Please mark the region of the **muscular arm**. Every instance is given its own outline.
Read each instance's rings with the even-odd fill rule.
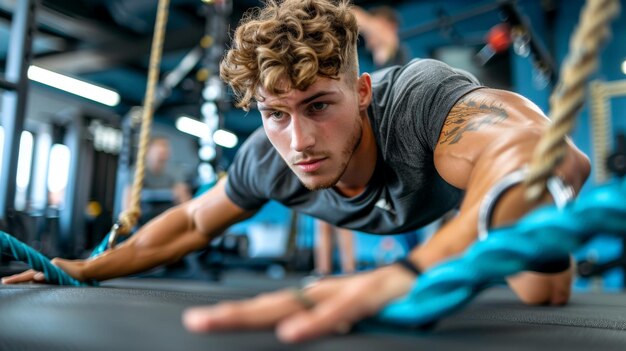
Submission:
[[[159,265],[176,261],[188,253],[206,246],[211,240],[232,224],[251,215],[237,206],[228,198],[224,190],[226,177],[213,188],[201,197],[172,208],[154,219],[144,226],[129,239],[112,250],[107,251],[98,257],[84,261],[80,260],[74,261],[56,259],[52,261],[72,276],[80,280],[94,279],[99,281],[141,272]],[[35,279],[33,270],[4,280],[3,283],[16,283]]]
[[[447,117],[435,149],[434,160],[437,171],[448,183],[467,191],[458,215],[440,229],[431,240],[411,253],[411,258],[424,269],[446,258],[460,253],[476,240],[477,233],[478,209],[484,196],[502,177],[526,164],[530,161],[535,146],[549,122],[538,108],[527,100],[513,93],[488,89],[480,89],[469,94],[458,101]],[[563,303],[567,301],[573,269],[565,272],[553,275],[530,273],[524,273],[509,279],[509,284],[524,302],[531,303]],[[524,186],[518,186],[505,194],[495,209],[492,226],[513,222],[538,205],[550,201],[548,197],[536,203],[527,203],[523,198]],[[580,151],[570,144],[567,157],[555,172],[578,191],[589,174],[589,161]]]
[[[234,204],[227,196],[224,191],[226,178],[201,197],[173,208],[145,225],[126,242],[95,259],[86,261],[82,273],[84,279],[104,280],[119,276],[123,276],[147,270],[161,264],[173,262],[181,258],[188,253],[206,246],[211,240],[233,223],[250,215]]]

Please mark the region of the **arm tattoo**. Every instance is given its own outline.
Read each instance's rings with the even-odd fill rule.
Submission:
[[[462,98],[453,108],[448,115],[445,121],[440,144],[454,144],[460,141],[464,133],[470,131],[476,131],[482,128],[499,123],[508,118],[508,114],[501,104],[492,101],[488,102],[484,101],[479,101],[474,98]]]

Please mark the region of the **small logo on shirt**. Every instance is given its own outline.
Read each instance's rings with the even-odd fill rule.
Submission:
[[[380,198],[375,204],[375,206],[380,208],[395,215],[396,214],[395,211],[390,203],[384,198]]]

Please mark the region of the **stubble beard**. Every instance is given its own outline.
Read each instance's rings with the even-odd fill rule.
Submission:
[[[331,188],[337,184],[346,171],[347,167],[360,144],[362,139],[363,126],[362,121],[359,117],[355,123],[354,132],[350,137],[350,141],[341,153],[343,161],[338,168],[338,171],[334,177],[321,183],[313,184],[307,183],[302,177],[298,176],[302,184],[310,191],[314,191]]]

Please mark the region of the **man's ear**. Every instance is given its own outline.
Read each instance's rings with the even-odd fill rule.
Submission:
[[[368,73],[364,73],[358,78],[357,83],[359,102],[359,110],[362,111],[367,109],[371,102],[372,96],[371,77]]]

